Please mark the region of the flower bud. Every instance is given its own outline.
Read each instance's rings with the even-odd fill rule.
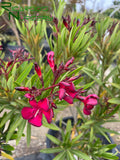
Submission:
[[[47,53],[47,60],[53,72],[55,71],[54,56],[54,52],[52,51],[51,51]]]
[[[16,90],[21,91],[29,91],[31,90],[27,87],[15,87]]]
[[[1,44],[0,46],[0,50],[2,50],[3,49]]]
[[[71,64],[73,63],[74,57],[73,57],[65,64],[65,68],[66,68]]]
[[[12,60],[7,63],[7,69],[13,62],[13,60]]]
[[[39,77],[41,78],[42,76],[41,70],[37,63],[34,63],[35,67],[35,70]]]

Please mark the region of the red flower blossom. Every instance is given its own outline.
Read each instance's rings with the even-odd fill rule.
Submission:
[[[47,60],[53,72],[54,72],[55,68],[54,59],[54,53],[55,52],[51,51],[47,53]]]
[[[98,96],[94,94],[91,94],[86,97],[82,97],[81,95],[81,100],[84,104],[84,106],[83,110],[84,114],[89,115],[91,114],[91,110],[93,109],[96,104],[97,106],[98,101],[97,103]],[[80,97],[79,98],[80,100]]]
[[[29,123],[35,126],[40,127],[42,124],[42,115],[44,114],[46,118],[48,123],[51,123],[53,116],[53,109],[51,108],[49,108],[49,100],[47,98],[43,98],[45,99],[42,99],[38,102],[37,103],[35,99],[29,101],[29,102],[32,107],[33,108],[28,107],[24,107],[21,112],[23,118],[27,120],[28,120]]]
[[[73,100],[78,92],[76,91],[73,83],[72,82],[66,83],[68,82],[60,82],[59,85],[59,98],[60,100],[64,99],[66,101],[71,104],[73,104]]]

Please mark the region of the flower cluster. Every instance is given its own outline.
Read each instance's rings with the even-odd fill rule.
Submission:
[[[69,66],[73,63],[74,57],[71,58],[65,65],[62,63],[61,63],[58,68],[54,60],[54,53],[53,51],[49,51],[51,52],[47,53],[47,60],[52,70],[54,75],[54,79],[53,83],[50,87],[46,88],[44,86],[43,78],[41,70],[37,63],[34,63],[36,72],[39,77],[42,84],[42,88],[38,89],[37,88],[33,86],[32,88],[24,87],[17,87],[14,89],[21,91],[25,91],[29,92],[25,94],[25,97],[29,99],[29,105],[30,103],[31,107],[24,107],[21,112],[23,118],[27,120],[28,120],[29,123],[35,126],[40,127],[42,124],[42,120],[43,114],[46,118],[48,123],[51,123],[52,119],[54,115],[53,110],[57,108],[56,104],[53,101],[54,97],[59,98],[59,100],[65,100],[67,103],[72,104],[73,104],[74,99],[78,99],[82,102],[84,103],[84,108],[83,110],[84,114],[89,115],[91,114],[91,111],[93,108],[97,103],[98,96],[94,94],[90,95],[86,97],[81,96],[81,94],[85,92],[82,88],[76,90],[73,82],[74,81],[80,77],[82,75],[80,75],[73,77],[66,77],[61,81],[57,83],[56,82],[61,75],[66,72],[71,71],[75,69],[74,66],[70,67]],[[48,90],[51,89],[50,95],[46,96],[46,98],[42,99],[41,99],[37,102],[35,99],[36,97],[41,95],[44,91]],[[54,92],[54,88],[57,88],[57,91]]]

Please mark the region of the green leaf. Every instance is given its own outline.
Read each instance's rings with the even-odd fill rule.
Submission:
[[[69,158],[69,160],[76,160],[73,156],[69,150],[67,150],[67,154]]]
[[[53,136],[48,134],[46,136],[54,143],[58,145],[60,145],[61,141]]]
[[[81,66],[79,67],[78,65],[77,69],[74,70],[67,74],[69,75],[66,75],[70,77],[74,74],[74,76],[78,73],[79,73],[80,70],[82,70],[83,66]]]
[[[23,134],[23,132],[25,128],[26,122],[27,121],[23,119],[23,120],[19,127],[17,134],[16,144],[17,146]]]
[[[0,126],[0,128],[10,119],[13,114],[15,110],[10,111],[8,114],[5,115],[1,121]]]
[[[2,149],[6,151],[13,151],[14,149],[14,147],[13,147],[8,144],[2,144]]]
[[[113,99],[109,99],[108,102],[111,103],[116,104],[120,104],[120,98],[111,98]]]
[[[111,85],[119,89],[120,89],[120,84],[112,83],[111,84]]]
[[[76,52],[76,51],[78,48],[79,46],[80,48],[81,42],[83,39],[84,35],[86,31],[86,27],[82,30],[81,31],[79,35],[75,41],[72,46],[72,51],[70,52]]]
[[[85,90],[92,86],[94,83],[95,82],[91,82],[91,83],[86,84],[82,87],[84,87],[83,90]]]
[[[27,126],[27,146],[29,147],[31,139],[31,124],[28,123]]]
[[[14,88],[14,77],[12,76],[8,79],[7,84],[7,85],[10,91],[12,91]]]
[[[23,120],[23,119],[20,114],[18,117],[18,114],[15,118],[15,119],[11,125],[7,135],[6,138],[6,142],[8,142],[13,134],[16,128],[20,125]]]
[[[71,132],[72,125],[71,124],[71,120],[69,120],[67,121],[66,132]]]
[[[22,82],[27,76],[31,70],[33,65],[33,63],[29,63],[31,64],[28,64],[26,68],[24,70],[20,75],[16,81],[16,82],[21,84]]]
[[[112,69],[110,73],[106,76],[104,80],[105,82],[110,78],[114,76],[117,72],[118,71],[118,67],[116,67]],[[120,90],[120,85],[119,88]]]
[[[17,68],[17,64],[18,63],[14,64],[12,71],[12,76],[15,77]]]
[[[72,149],[71,151],[70,149],[71,153],[72,153],[80,158],[84,159],[85,160],[92,160],[88,155],[78,150],[76,150]]]
[[[43,121],[43,126],[44,126],[50,129],[58,131],[60,130],[56,125],[52,124],[44,123]]]
[[[50,153],[58,153],[63,151],[65,149],[62,148],[57,147],[53,148],[48,148],[40,150],[40,152],[49,154]]]
[[[103,135],[110,144],[111,142],[108,136],[105,132],[105,131],[102,130],[102,127],[96,126],[95,127],[96,131],[97,131]]]
[[[0,16],[4,13],[5,9],[2,8],[0,11]]]
[[[83,71],[84,72],[94,80],[100,85],[104,84],[103,83],[93,75],[92,74],[88,68],[85,67],[82,69]]]
[[[116,156],[112,154],[114,153],[109,153],[108,152],[100,154],[100,157],[110,160],[114,160],[113,159],[117,160],[119,158]]]
[[[60,153],[52,160],[63,160],[64,159],[66,155],[66,151],[64,151]]]
[[[77,136],[74,136],[76,137],[72,139],[71,143],[76,143],[76,141],[78,141],[84,134],[85,133],[81,133]]]
[[[90,134],[90,143],[92,143],[94,138],[94,131],[93,127],[91,127]]]

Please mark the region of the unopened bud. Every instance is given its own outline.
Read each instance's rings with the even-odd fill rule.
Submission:
[[[7,63],[7,69],[13,62],[13,60],[12,60]]]
[[[29,91],[31,90],[27,87],[15,87],[16,90],[21,91]]]
[[[72,57],[65,65],[66,68],[71,64],[73,63],[74,57]]]
[[[34,63],[35,67],[35,70],[39,77],[41,78],[42,76],[41,70],[37,63]]]

